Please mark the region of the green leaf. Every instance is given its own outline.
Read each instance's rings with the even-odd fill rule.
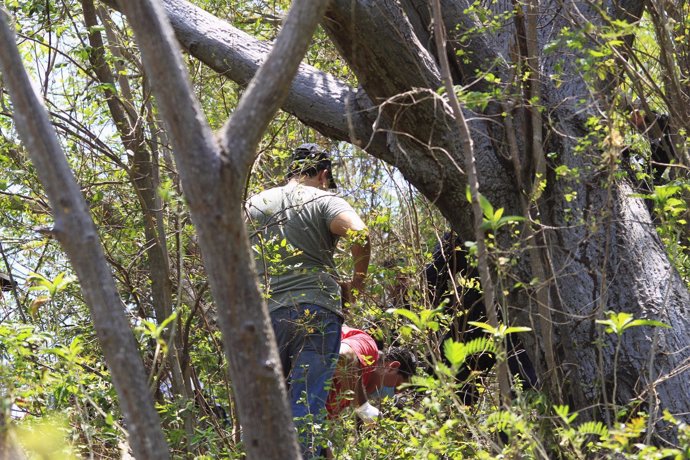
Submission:
[[[480,353],[489,352],[495,352],[496,350],[494,342],[488,337],[484,336],[485,337],[479,337],[468,342],[464,344],[467,355],[472,355]]]
[[[465,347],[462,343],[454,341],[453,339],[449,339],[443,342],[444,355],[448,360],[452,366],[457,367],[461,365],[465,361],[467,354],[465,350]]]
[[[569,425],[577,418],[578,414],[574,413],[570,414],[570,409],[568,405],[554,405],[553,408],[555,413],[568,425]]]
[[[626,330],[632,327],[642,326],[646,326],[670,328],[670,326],[659,321],[647,319],[634,319],[631,313],[623,312],[617,312],[609,311],[607,313],[609,318],[606,320],[596,320],[596,323],[606,326],[605,332],[610,333],[614,333],[620,336]]]
[[[665,323],[656,320],[642,319],[638,319],[630,322],[627,327],[642,326],[649,326],[656,327],[671,328],[671,326]]]
[[[421,332],[421,321],[418,315],[408,309],[389,309],[388,312],[400,316],[407,318],[412,324],[414,329]]]
[[[497,331],[497,329],[486,323],[482,322],[468,321],[468,324],[478,327],[485,330],[486,331],[491,334],[495,334]]]
[[[479,201],[479,203],[485,217],[486,217],[490,220],[493,220],[494,213],[494,209],[488,199],[481,194],[478,195]]]
[[[178,314],[177,312],[173,312],[169,317],[164,320],[163,321],[163,322],[157,327],[156,332],[159,337],[167,326],[169,324],[176,319],[177,319]]]
[[[525,221],[525,218],[521,216],[506,216],[498,220],[498,227],[500,227],[508,223],[515,222],[520,222]],[[499,209],[502,211],[503,209],[504,208]]]
[[[598,435],[602,440],[608,438],[608,430],[606,426],[600,421],[592,421],[584,423],[577,428],[577,432],[582,435]]]

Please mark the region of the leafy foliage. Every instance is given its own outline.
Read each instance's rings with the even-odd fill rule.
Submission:
[[[650,442],[651,421],[639,401],[614,405],[615,415],[610,421],[590,420],[547,395],[516,388],[513,402],[498,401],[495,375],[474,373],[466,380],[456,379],[457,370],[474,356],[489,352],[505,360],[500,350],[506,337],[530,333],[534,328],[512,323],[509,312],[517,291],[532,296],[543,280],[526,279],[510,270],[535,241],[523,240],[522,225],[539,225],[539,216],[511,216],[481,195],[482,229],[488,237],[504,324],[470,323],[488,332],[485,337],[465,342],[453,339],[438,343],[454,320],[444,305],[434,307],[428,298],[424,270],[448,225],[431,204],[416,192],[394,168],[345,143],[332,142],[285,113],[278,114],[265,135],[247,190],[249,195],[282,182],[290,149],[300,141],[317,141],[329,149],[338,160],[335,173],[342,192],[368,224],[374,250],[368,290],[352,308],[351,325],[366,329],[383,344],[404,343],[425,359],[425,367],[396,398],[381,401],[384,415],[377,427],[358,431],[351,413],[326,423],[324,435],[340,459],[581,458],[690,458],[690,429],[668,413],[663,421],[678,437],[678,446],[661,448]],[[117,78],[115,85],[97,80],[89,62],[90,47],[79,1],[5,1],[15,18],[24,64],[37,82],[95,221],[149,375],[149,381],[175,458],[242,458],[242,443],[219,333],[194,230],[182,195],[176,170],[132,37],[119,15],[105,16],[95,30],[107,37],[106,62]],[[19,284],[3,294],[0,328],[0,405],[23,446],[46,458],[77,456],[114,457],[126,446],[117,400],[77,281],[49,230],[53,224],[48,203],[12,125],[10,101],[3,90],[0,94],[0,235],[3,266]],[[644,191],[641,184],[654,182],[649,141],[627,123],[629,108],[613,104],[610,112],[586,121],[587,132],[575,139],[574,149],[581,154],[606,153],[596,162],[602,188],[614,181],[630,180],[638,197],[651,203],[656,228],[681,276],[690,287],[690,246],[687,229],[690,182],[679,164],[669,165],[662,183]],[[654,36],[660,29],[648,15],[636,26],[612,20],[601,26],[568,27],[543,51],[547,57],[564,45],[590,80],[593,94],[617,71],[626,37],[634,33],[637,44],[619,86],[656,110],[674,114],[680,111],[658,88],[664,77],[664,48]],[[133,152],[125,147],[102,95],[114,89],[142,130],[159,206],[147,210],[137,187]],[[290,2],[198,0],[194,2],[257,37],[273,39]],[[211,126],[218,129],[236,106],[242,88],[189,58],[188,63],[194,86]],[[456,93],[466,108],[481,112],[502,103],[513,103],[518,86],[530,78],[516,62],[516,82],[505,81],[489,71],[475,76],[482,88],[456,87]],[[578,192],[567,188],[593,172],[576,165],[560,164],[556,153],[546,155],[554,166],[547,176],[539,177],[527,200],[532,205],[555,180],[566,185],[563,199],[575,207]],[[305,61],[356,85],[356,78],[320,30]],[[498,30],[514,18],[512,12],[498,14],[479,1],[465,12],[477,21],[457,39],[464,45],[486,30]],[[625,332],[634,327],[669,327],[657,320],[637,318],[626,312],[611,312],[597,323],[616,338],[616,357]],[[687,87],[688,25],[687,3],[679,6],[685,9],[668,26],[679,57],[680,82]],[[162,281],[171,305],[160,305],[154,296],[154,266],[149,249],[157,244],[163,252],[168,276]],[[269,241],[260,248],[273,268],[284,267],[287,241]],[[454,280],[456,297],[482,289],[477,280],[460,273]],[[458,393],[466,384],[480,389],[476,407],[464,406]],[[678,150],[687,150],[687,127],[675,126]],[[566,208],[571,224],[600,225]],[[557,89],[568,81],[565,71],[548,76]],[[171,362],[177,360],[185,385],[178,387]],[[636,151],[628,166],[622,156],[624,143]],[[347,257],[339,257],[339,272],[352,272]],[[472,50],[462,45],[456,49],[460,62]],[[620,172],[630,166],[634,180]],[[616,401],[615,382],[610,396]],[[470,256],[475,247],[467,241]]]

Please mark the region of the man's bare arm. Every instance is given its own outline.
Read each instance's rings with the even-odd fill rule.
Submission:
[[[356,408],[368,401],[367,395],[363,385],[362,374],[362,366],[357,355],[351,347],[344,343],[340,347],[337,369],[337,376],[339,380],[341,390],[345,392],[350,391],[354,392],[354,402]]]
[[[368,269],[371,251],[369,236],[367,227],[357,214],[351,211],[347,211],[337,215],[330,224],[330,231],[335,234],[341,236],[353,236],[353,241],[351,249],[354,265],[354,271],[350,287],[358,291],[363,289]]]

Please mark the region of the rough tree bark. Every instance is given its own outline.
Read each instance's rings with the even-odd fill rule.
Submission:
[[[134,102],[126,79],[119,78],[122,95],[118,94],[115,77],[106,60],[105,48],[98,25],[96,9],[92,0],[82,0],[82,10],[90,44],[89,59],[97,80],[101,83],[106,102],[125,149],[132,153],[130,167],[127,172],[141,206],[144,223],[145,244],[151,284],[151,302],[156,320],[159,324],[172,315],[172,286],[165,234],[160,224],[162,204],[157,194],[158,185],[155,180],[152,156],[145,139],[144,124],[135,110]],[[167,362],[170,369],[173,395],[185,402],[193,398],[192,390],[188,380],[184,380],[184,372],[179,357],[180,346],[179,334],[175,334],[176,320],[166,332],[165,339],[168,344]],[[191,413],[186,410],[181,413],[187,438],[191,440],[194,433],[194,421]],[[155,369],[157,364],[155,361],[151,366]],[[154,383],[158,388],[158,380]]]
[[[136,2],[120,1],[119,5],[134,30],[161,114],[167,125],[183,188],[197,232],[207,274],[217,308],[243,433],[243,440],[249,459],[287,459],[300,457],[273,334],[266,305],[260,294],[254,273],[253,260],[244,223],[242,197],[246,177],[253,163],[261,136],[284,99],[313,33],[326,8],[326,1],[295,1],[274,46],[242,97],[233,115],[224,128],[220,140],[214,137],[195,98],[169,24],[157,2],[147,1]]]
[[[560,362],[560,372],[569,385],[567,398],[578,408],[591,407],[611,399],[611,382],[617,372],[618,390],[616,403],[626,403],[636,398],[650,401],[652,414],[660,406],[678,414],[687,414],[689,388],[683,384],[689,357],[687,334],[690,327],[687,315],[688,293],[676,271],[672,269],[640,200],[632,197],[625,183],[612,181],[600,161],[601,153],[591,146],[585,153],[578,153],[574,144],[587,134],[585,120],[598,112],[598,101],[592,99],[581,74],[575,66],[577,60],[567,48],[548,55],[543,54],[544,45],[553,42],[571,17],[601,23],[598,9],[579,4],[559,6],[546,1],[539,12],[539,23],[550,23],[550,27],[540,27],[535,48],[538,54],[542,95],[540,103],[547,110],[549,135],[541,150],[558,153],[552,167],[562,164],[583,171],[579,181],[558,181],[550,168],[540,217],[551,229],[544,235],[548,242],[548,255],[556,281],[553,285],[554,342]],[[329,24],[339,24],[341,28],[331,33],[372,100],[388,99],[409,89],[409,83],[401,80],[389,65],[394,65],[398,72],[411,67],[417,73],[427,59],[420,56],[416,66],[404,66],[383,57],[386,50],[396,49],[396,58],[403,46],[414,47],[414,40],[400,40],[413,23],[427,24],[424,2],[410,2],[402,17],[413,18],[407,27],[394,7],[376,22],[368,23],[362,16],[375,19],[384,10],[379,2],[336,0],[329,13]],[[505,134],[491,127],[492,120],[480,121],[473,125],[478,152],[481,188],[494,204],[505,208],[508,213],[519,212],[513,197],[524,191],[516,190],[513,172],[500,161],[501,145],[507,145]],[[517,34],[510,22],[492,32],[485,31],[473,44],[477,57],[468,59],[459,75],[471,78],[479,71],[490,69],[507,82],[513,77],[509,63]],[[623,336],[625,352],[616,370],[612,364],[613,339],[604,336],[594,320],[601,319],[606,310],[627,311],[638,317],[660,319],[674,328],[666,330],[633,329]],[[470,4],[445,1],[444,17],[453,19],[446,28],[479,26],[478,19],[462,11]],[[530,109],[521,100],[525,113],[515,113],[523,119],[518,135],[521,139],[523,162],[530,164],[531,149],[526,148],[535,130],[527,121]],[[541,344],[539,321],[529,319],[538,316],[539,311],[515,311],[516,320],[535,327],[534,343]],[[561,73],[570,78],[559,86],[545,76],[556,74],[558,66],[566,68]],[[492,7],[497,12],[513,11],[513,2],[495,2]],[[575,203],[563,198],[571,189],[577,192]],[[386,76],[386,83],[370,77],[372,71]],[[381,33],[382,28],[392,23],[397,25],[389,34]],[[494,140],[491,144],[480,140],[487,132]],[[633,11],[637,5],[630,1],[626,11]],[[372,67],[372,62],[384,67],[386,71]],[[604,344],[601,349],[595,344],[599,338]],[[417,138],[429,139],[421,132]],[[428,130],[440,128],[432,124]]]
[[[593,146],[579,153],[576,141],[588,134],[585,119],[598,113],[600,101],[593,99],[580,71],[574,67],[577,57],[566,47],[545,55],[543,46],[556,40],[562,27],[574,20],[601,23],[600,10],[588,5],[542,2],[530,20],[538,25],[535,35],[523,35],[531,41],[525,55],[538,63],[542,113],[539,118],[522,96],[515,97],[516,138],[524,170],[516,172],[505,158],[509,143],[499,107],[490,106],[485,113],[471,116],[482,193],[508,214],[521,213],[516,174],[534,182],[534,148],[555,153],[546,170],[547,184],[536,216],[547,229],[539,233],[548,249],[542,256],[554,280],[549,284],[554,346],[558,359],[556,372],[565,384],[563,397],[575,408],[597,407],[607,413],[606,403],[643,402],[654,416],[662,407],[688,420],[690,388],[685,384],[690,361],[688,305],[690,296],[677,272],[671,266],[642,203],[622,180],[614,180],[600,161],[601,153]],[[440,82],[426,1],[336,0],[332,2],[323,25],[363,86],[357,90],[309,67],[302,65],[283,108],[328,136],[360,145],[373,155],[398,166],[408,180],[439,207],[459,234],[471,238],[470,211],[464,196],[466,181],[458,166],[463,163],[452,114],[435,94]],[[180,43],[192,54],[241,85],[246,83],[269,47],[182,0],[163,1]],[[511,65],[519,42],[518,24],[511,14],[503,25],[470,36],[463,61],[453,58],[456,83],[467,84],[481,71],[490,71],[509,83],[517,77]],[[623,350],[615,370],[612,362],[614,342],[595,322],[608,310],[626,311],[638,318],[658,319],[672,326],[668,329],[633,328],[623,335]],[[469,2],[444,0],[442,4],[446,30],[466,31],[482,25],[479,17],[465,11]],[[542,362],[544,348],[538,310],[525,301],[524,308],[510,312],[509,320],[532,325],[536,332],[525,340],[534,344],[535,358]],[[626,18],[640,11],[641,1],[609,2],[602,4],[603,11]],[[580,170],[579,181],[557,180],[554,170],[559,164]],[[516,4],[502,0],[491,5],[495,12],[513,12]],[[535,147],[536,123],[543,123],[544,140]],[[547,77],[558,72],[567,78],[559,85]],[[610,394],[614,375],[618,383],[615,397]],[[565,194],[575,191],[574,200],[566,201]]]
[[[15,125],[28,151],[51,203],[54,222],[52,233],[65,250],[79,279],[86,302],[90,309],[95,328],[116,389],[128,432],[130,444],[137,459],[169,459],[168,450],[145,378],[144,368],[111,273],[98,238],[98,234],[78,185],[68,165],[46,111],[24,70],[13,33],[4,11],[0,7],[0,40],[4,44],[0,49],[0,67],[14,105]]]

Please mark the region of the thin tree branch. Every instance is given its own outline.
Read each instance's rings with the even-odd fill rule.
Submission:
[[[54,130],[51,125],[45,108],[39,99],[24,69],[5,11],[0,8],[0,41],[5,45],[0,48],[0,66],[14,104],[15,125],[25,144],[51,202],[55,219],[54,233],[64,248],[79,278],[84,296],[91,311],[97,333],[117,391],[136,458],[165,459],[169,458],[158,415],[146,390],[143,365],[119,298],[111,272],[106,262],[96,229],[75,179],[62,152]]]
[[[187,72],[179,51],[174,41],[173,34],[158,3],[149,1],[137,2],[121,1],[120,10],[125,13],[138,39],[144,65],[154,81],[154,90],[161,113],[165,115],[167,126],[179,166],[181,176],[186,188],[191,207],[206,208],[213,205],[204,198],[217,187],[220,159],[218,148],[211,131],[187,78]]]
[[[211,133],[192,91],[172,30],[159,3],[148,0],[137,2],[121,1],[120,5],[135,33],[160,111],[167,124],[182,183],[199,236],[199,242],[218,312],[237,400],[238,412],[243,425],[243,437],[249,458],[264,459],[283,459],[300,458],[274,339],[265,303],[262,299],[255,281],[254,268],[243,219],[241,199],[244,176],[248,167],[243,164],[233,164],[226,155],[221,169],[220,147]],[[303,53],[318,21],[313,15],[326,8],[324,4],[315,9],[314,1],[302,0],[294,3],[289,16],[293,16],[291,28],[278,39],[276,57],[267,60],[268,69],[263,74],[285,74],[276,82],[288,81],[266,91],[262,87],[248,92],[253,99],[241,102],[238,111],[249,125],[238,122],[238,128],[230,127],[232,146],[239,145],[236,160],[250,163],[264,128],[277,109],[297,68],[297,64],[284,58],[300,61],[301,56],[288,51],[296,45]],[[291,32],[300,20],[310,21],[296,35]],[[262,77],[261,82],[268,85],[267,77]]]
[[[10,282],[11,291],[13,296],[15,300],[16,306],[21,318],[24,323],[28,323],[27,318],[24,311],[23,305],[19,297],[17,290],[17,283],[12,273],[12,267],[10,264],[3,247],[2,243],[0,241],[0,254],[7,270],[7,274]]]
[[[498,321],[494,296],[494,286],[491,276],[484,232],[481,227],[483,223],[483,213],[479,201],[479,186],[471,135],[463,113],[455,93],[445,48],[445,35],[440,4],[440,0],[433,0],[432,5],[434,20],[434,32],[444,85],[458,128],[465,158],[465,169],[471,194],[471,204],[473,215],[474,232],[476,239],[478,258],[478,265],[486,310],[489,323],[493,328],[498,328]],[[507,405],[510,400],[510,382],[507,364],[507,358],[505,356],[497,358],[497,373],[502,403]]]

